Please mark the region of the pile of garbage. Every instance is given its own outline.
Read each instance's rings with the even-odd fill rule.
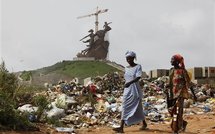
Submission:
[[[45,111],[44,110],[43,116],[52,119],[61,120],[59,121],[69,126],[63,130],[70,130],[79,129],[85,127],[93,127],[103,125],[107,126],[114,127],[118,125],[120,121],[120,117],[122,100],[122,95],[123,91],[124,83],[123,75],[116,72],[114,73],[110,73],[103,76],[99,76],[93,79],[88,78],[83,85],[79,83],[77,79],[69,82],[61,80],[57,84],[53,84],[45,83],[44,85],[48,90],[37,94],[36,95],[46,96],[50,103]],[[144,94],[143,103],[144,109],[144,113],[148,122],[155,123],[170,123],[170,117],[167,110],[166,97],[164,92],[165,88],[164,84],[168,81],[168,77],[164,76],[152,81],[141,78],[140,83]],[[190,99],[186,100],[184,104],[185,110],[185,114],[199,114],[212,113],[214,109],[215,105],[215,89],[207,85],[194,85],[194,90],[198,100],[197,102],[194,102],[191,94]],[[33,113],[37,111],[38,108],[30,104],[26,104],[18,108],[20,111]],[[29,120],[34,121],[33,115]],[[55,128],[61,130],[63,128]]]

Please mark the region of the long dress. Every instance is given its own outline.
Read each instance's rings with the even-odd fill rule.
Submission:
[[[183,107],[184,99],[187,99],[188,97],[188,86],[190,82],[190,79],[186,70],[184,69],[171,69],[170,72],[170,84],[171,90],[170,90],[172,95],[171,98],[176,99],[176,100],[175,104],[171,107],[168,109],[170,109],[170,113],[173,118],[172,120],[171,127],[173,131],[177,132],[180,130],[184,129],[187,123],[184,119],[183,121]]]
[[[122,108],[122,112],[121,119],[124,120],[126,125],[131,125],[139,122],[144,120],[144,113],[142,105],[142,101],[143,93],[140,87],[139,82],[134,82],[136,83],[132,83],[129,87],[124,89],[123,96]],[[132,67],[126,67],[124,76],[126,83],[129,82],[134,79],[142,76],[142,69],[141,65],[137,64],[136,66]]]

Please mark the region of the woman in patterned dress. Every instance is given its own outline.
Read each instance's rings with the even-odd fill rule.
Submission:
[[[143,125],[140,129],[143,130],[147,128],[147,123],[146,123],[143,109],[142,105],[142,101],[143,93],[140,87],[139,82],[140,77],[141,79],[142,73],[142,69],[141,65],[134,63],[134,59],[136,59],[136,54],[132,51],[130,51],[126,52],[126,59],[129,65],[125,69],[125,75],[124,73],[125,83],[123,95],[122,109],[121,118],[121,123],[120,127],[112,129],[116,132],[124,133],[124,125],[130,125],[138,123],[142,121]]]
[[[168,85],[170,89],[169,92],[170,96],[170,100],[172,100],[172,105],[167,108],[169,108],[169,112],[172,117],[172,120],[171,127],[174,134],[178,134],[178,132],[183,131],[185,130],[187,123],[187,121],[183,120],[183,107],[184,99],[187,99],[188,97],[188,87],[190,83],[190,79],[187,70],[185,69],[184,60],[182,56],[178,54],[174,55],[173,55],[171,59],[171,65],[174,67],[170,69],[170,73],[169,78],[170,78],[169,85]]]

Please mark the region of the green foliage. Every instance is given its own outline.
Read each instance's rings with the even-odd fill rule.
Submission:
[[[16,92],[17,96],[18,94],[22,95],[26,93],[30,94],[34,95],[33,94],[43,91],[47,90],[45,88],[40,86],[27,85],[23,85],[21,86],[20,86],[18,90]]]
[[[26,116],[22,116],[16,109],[16,103],[14,99],[15,95],[15,92],[18,86],[18,82],[14,74],[8,72],[5,66],[4,61],[0,66],[0,126],[5,126],[0,128],[10,129],[21,130],[27,129],[34,128],[33,126],[28,120]]]
[[[29,85],[20,85],[16,90],[15,94],[14,95],[14,99],[16,102],[16,103],[20,105],[28,103],[29,104],[33,103],[33,96],[34,94],[45,90],[44,87],[35,86]]]
[[[16,88],[17,88],[18,84],[18,80],[16,78],[14,74],[10,73],[8,73],[7,69],[5,67],[4,61],[0,66],[0,91],[6,93],[5,95],[9,96],[7,97],[12,97],[14,93]]]
[[[0,111],[1,117],[0,115],[0,120],[1,126],[2,124],[5,128],[6,129],[23,130],[31,130],[35,128],[34,125],[29,122],[27,115],[23,115],[16,110],[11,108],[11,107],[9,108],[4,108],[4,109]],[[7,110],[11,109],[10,110],[10,111]]]
[[[49,103],[48,98],[47,100],[46,96],[40,95],[36,96],[35,96],[33,100],[35,106],[40,107],[44,109],[46,108]]]
[[[31,79],[32,75],[31,71],[23,71],[21,75],[19,76],[25,81],[29,81]]]
[[[47,107],[49,103],[48,99],[44,96],[40,95],[36,96],[35,96],[33,100],[34,105],[38,107],[38,109],[36,113],[37,117],[37,121],[39,121],[44,111]]]

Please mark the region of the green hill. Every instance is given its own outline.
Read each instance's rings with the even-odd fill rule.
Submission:
[[[65,80],[69,81],[76,77],[77,78],[80,80],[80,83],[83,83],[83,79],[89,77],[102,76],[105,74],[112,72],[122,72],[122,69],[123,67],[115,63],[104,61],[61,61],[63,62],[59,62],[51,66],[45,67],[40,69],[29,71],[23,71],[20,77],[24,80],[28,81],[29,80],[31,84],[36,85],[42,85],[47,82],[50,83],[56,83],[60,80]],[[121,70],[118,69],[120,69],[121,67]],[[30,75],[31,77],[28,76]]]

